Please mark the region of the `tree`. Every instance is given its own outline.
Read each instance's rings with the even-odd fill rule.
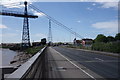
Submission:
[[[111,36],[108,36],[107,39],[108,42],[112,42],[115,41],[115,38]]]
[[[102,35],[104,34],[101,34],[97,35],[97,36],[95,40],[95,42],[107,42],[107,40],[106,36]]]
[[[120,33],[118,33],[117,35],[116,33],[115,39],[118,41],[120,41]]]

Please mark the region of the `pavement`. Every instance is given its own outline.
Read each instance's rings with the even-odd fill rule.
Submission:
[[[104,78],[109,79],[111,78],[118,79],[119,76],[120,78],[119,74],[119,70],[120,58],[111,56],[104,55],[98,54],[94,54],[96,53],[86,51],[73,49],[65,48],[57,47],[53,47],[53,49],[54,49],[60,53],[61,54],[68,58],[74,63],[78,65],[78,67],[82,67],[77,64],[79,64],[85,67],[86,69],[84,70],[88,69],[91,71],[85,71],[94,77],[96,78],[97,76],[90,72],[92,71],[97,74],[103,77]]]
[[[69,58],[65,56],[51,47],[48,47],[47,50],[46,54],[47,53],[48,68],[47,72],[48,70],[47,74],[48,72],[48,78],[53,78],[51,79],[56,78],[61,78],[65,79],[67,78],[72,79],[70,78],[75,79],[84,79],[95,80],[99,78],[102,78],[103,80],[103,77],[88,69],[77,62],[73,60],[72,60]]]

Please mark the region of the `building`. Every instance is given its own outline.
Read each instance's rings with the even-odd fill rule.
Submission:
[[[85,38],[87,39],[82,39],[82,44],[81,42],[82,45],[87,47],[91,47],[93,43],[93,40],[91,39]]]

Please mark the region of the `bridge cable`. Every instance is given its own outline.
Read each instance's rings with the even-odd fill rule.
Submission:
[[[66,26],[56,20],[50,16],[48,15],[44,12],[34,6],[35,5],[30,4],[29,7],[30,7],[36,11],[40,13],[42,13],[49,19],[53,22],[62,27],[71,33],[82,39],[85,38],[83,37],[77,33]]]

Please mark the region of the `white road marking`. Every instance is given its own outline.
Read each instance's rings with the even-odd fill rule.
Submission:
[[[105,60],[98,58],[94,58],[101,61],[103,61]]]
[[[82,71],[90,77],[95,80],[96,80],[94,77],[81,68],[71,61],[60,53],[54,49],[58,54],[64,58],[69,62]]]

